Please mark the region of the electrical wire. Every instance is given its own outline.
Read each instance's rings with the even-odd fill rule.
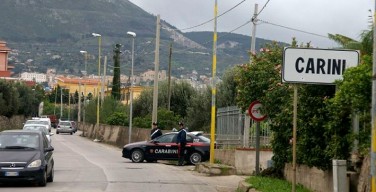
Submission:
[[[263,23],[268,24],[279,27],[291,30],[296,31],[303,33],[304,33],[316,36],[325,38],[330,39],[328,36],[323,35],[315,33],[309,32],[303,30],[297,29],[290,27],[285,26],[273,23],[263,20],[259,19],[256,20],[259,21]]]
[[[208,23],[209,23],[215,19],[216,18],[213,18],[209,20],[197,25],[181,29],[175,29],[173,30],[178,30],[183,31],[199,27],[200,26],[204,25]],[[218,18],[226,14],[240,5],[246,1],[247,0],[242,0],[242,1],[226,11],[216,17],[217,18]]]

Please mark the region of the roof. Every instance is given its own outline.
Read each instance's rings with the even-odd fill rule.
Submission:
[[[93,85],[98,85],[96,84],[100,83],[100,79],[86,79],[74,78],[58,77],[57,76],[56,80],[66,83],[77,84],[82,83],[80,84]]]

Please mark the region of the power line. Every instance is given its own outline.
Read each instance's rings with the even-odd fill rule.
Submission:
[[[259,19],[257,19],[257,21],[261,21],[263,23],[268,24],[279,27],[291,30],[296,31],[303,33],[304,33],[316,36],[325,38],[330,39],[330,38],[324,35],[319,34],[305,31],[303,30],[297,29],[290,27],[285,26],[273,23],[263,20]]]
[[[216,18],[213,18],[200,24],[194,26],[181,29],[176,29],[174,30],[178,30],[182,31],[195,28],[206,24],[214,20]],[[218,18],[226,14],[243,3],[247,0],[242,0],[242,1],[231,8],[223,13],[217,16],[217,18]]]
[[[218,39],[222,38],[241,28],[252,22],[252,20],[248,20],[248,21],[241,25],[237,27],[223,35],[219,36],[218,35]],[[205,45],[213,42],[213,40],[208,40],[210,41],[207,41],[199,45]],[[194,48],[189,48],[185,49],[178,52],[183,52]]]

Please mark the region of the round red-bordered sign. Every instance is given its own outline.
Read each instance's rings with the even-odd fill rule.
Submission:
[[[260,109],[262,106],[262,104],[258,101],[253,101],[250,105],[248,109],[248,113],[253,120],[258,121],[263,121],[266,117],[266,115],[261,114]]]

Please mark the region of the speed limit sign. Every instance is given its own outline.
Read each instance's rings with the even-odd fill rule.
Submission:
[[[263,121],[266,117],[266,115],[261,114],[261,112],[260,108],[262,108],[262,104],[258,101],[253,101],[250,105],[248,109],[248,113],[253,120],[258,121]]]

